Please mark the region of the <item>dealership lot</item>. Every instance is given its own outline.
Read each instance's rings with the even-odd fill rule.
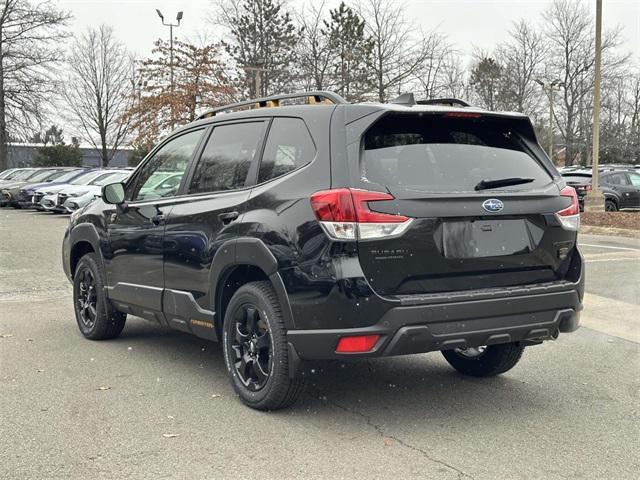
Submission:
[[[0,478],[358,478],[617,478],[638,478],[640,441],[639,402],[640,370],[640,240],[580,235],[587,264],[587,296],[582,329],[526,351],[522,362],[509,373],[494,379],[472,379],[459,376],[438,353],[347,364],[337,363],[318,368],[306,396],[292,409],[275,413],[262,413],[245,408],[234,395],[227,378],[218,345],[137,319],[129,321],[120,339],[106,342],[88,342],[77,332],[71,304],[71,290],[60,265],[61,237],[68,221],[67,217],[5,209],[0,212]]]

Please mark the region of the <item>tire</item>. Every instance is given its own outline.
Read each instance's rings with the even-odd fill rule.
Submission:
[[[232,386],[243,402],[252,409],[271,411],[285,408],[295,403],[304,390],[304,380],[300,378],[291,378],[285,327],[281,307],[271,284],[266,281],[248,283],[237,290],[231,299],[226,309],[223,330],[223,353]]]
[[[498,375],[506,372],[513,368],[518,362],[522,356],[525,347],[517,343],[500,344],[488,346],[479,354],[471,356],[459,350],[446,350],[441,352],[449,364],[459,372],[466,375],[477,377],[489,377]]]
[[[92,340],[102,340],[116,338],[124,328],[126,320],[126,314],[115,310],[106,297],[104,290],[104,282],[105,276],[101,265],[95,253],[88,253],[81,258],[76,267],[73,279],[73,290],[74,310],[78,326],[83,336]]]
[[[614,212],[618,210],[617,203],[616,205],[615,201],[607,199],[605,202],[605,211],[607,211]]]

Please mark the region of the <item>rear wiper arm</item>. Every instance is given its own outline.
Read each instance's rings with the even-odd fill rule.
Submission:
[[[513,178],[508,178],[492,180],[481,180],[474,188],[476,191],[506,186],[516,185],[530,183],[536,180],[532,178],[516,177],[511,177]]]

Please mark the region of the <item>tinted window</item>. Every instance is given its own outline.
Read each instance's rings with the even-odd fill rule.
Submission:
[[[640,176],[639,174],[631,173],[630,172],[629,177],[633,186],[638,187],[640,187]]]
[[[34,183],[40,181],[44,181],[51,177],[57,173],[56,171],[48,170],[44,171],[40,171],[28,177],[28,180],[32,183]]]
[[[160,189],[154,188],[168,175],[176,175],[182,177],[204,131],[200,129],[186,133],[169,141],[158,150],[149,161],[144,164],[131,188],[127,196],[133,200],[148,200],[172,196],[177,193],[180,183],[179,181],[170,188]]]
[[[583,175],[585,176],[577,175],[562,175],[565,180],[565,182],[570,183],[577,183],[590,184],[591,182],[591,176],[589,175]]]
[[[602,179],[604,184],[615,185],[628,185],[629,183],[625,174],[623,173],[614,173],[605,176],[604,175]]]
[[[240,124],[224,125],[215,127],[209,139],[195,170],[189,191],[191,193],[200,193],[230,190],[244,187],[250,166],[260,145],[264,128],[264,122],[253,122]]]
[[[68,171],[58,177],[56,177],[55,181],[61,183],[65,182],[79,175],[80,171]]]
[[[406,190],[440,192],[474,191],[474,187],[481,181],[517,177],[533,178],[533,182],[522,185],[499,187],[506,190],[516,190],[529,189],[546,185],[551,181],[551,177],[538,161],[530,155],[518,133],[512,130],[510,122],[501,119],[483,118],[448,118],[440,116],[410,116],[390,115],[377,122],[366,134],[364,140],[364,153],[361,163],[361,176],[364,181]]]
[[[258,178],[259,183],[278,177],[312,162],[316,152],[314,144],[304,123],[301,119],[289,118],[275,118],[272,122],[261,163]]]
[[[97,177],[104,173],[98,170],[94,170],[83,174],[68,183],[74,185],[86,185],[88,184]]]

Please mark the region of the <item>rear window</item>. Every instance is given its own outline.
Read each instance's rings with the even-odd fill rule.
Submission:
[[[591,176],[589,175],[562,175],[566,183],[575,183],[590,184],[591,182]]]
[[[552,178],[540,163],[528,152],[520,135],[510,128],[506,120],[491,118],[448,118],[440,116],[413,116],[390,115],[377,122],[365,135],[361,171],[362,180],[395,189],[435,192],[463,192],[474,191],[474,187],[482,180],[493,180],[516,177],[533,178],[531,183],[498,188],[506,190],[524,190],[538,187],[548,184]]]

